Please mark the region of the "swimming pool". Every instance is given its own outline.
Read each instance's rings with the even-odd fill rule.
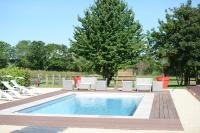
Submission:
[[[44,103],[33,106],[17,111],[19,113],[35,114],[39,114],[52,115],[50,114],[57,115],[90,115],[111,116],[133,116],[133,115],[139,104],[142,98],[142,96],[120,95],[96,95],[90,94],[84,95],[76,94],[73,94],[52,100],[49,101]]]

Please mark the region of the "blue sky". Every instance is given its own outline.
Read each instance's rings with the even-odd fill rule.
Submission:
[[[23,40],[41,40],[47,43],[69,44],[69,38],[73,38],[74,26],[79,24],[77,20],[77,15],[83,15],[83,11],[93,4],[94,0],[0,0],[0,41],[4,41],[12,45],[16,45],[18,41]],[[158,19],[164,19],[165,15],[165,9],[171,8],[179,5],[186,2],[186,0],[125,0],[130,8],[132,8],[135,13],[136,20],[138,20],[143,26],[144,32],[149,29],[158,27]],[[195,7],[198,3],[198,0],[193,0],[193,4]]]

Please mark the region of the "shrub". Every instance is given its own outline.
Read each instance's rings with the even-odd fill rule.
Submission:
[[[29,74],[28,70],[24,69],[22,69],[15,67],[10,67],[6,68],[0,69],[0,81],[5,80],[10,81],[8,80],[16,79],[16,77],[23,77],[23,79],[21,79],[17,78],[17,82],[21,85],[25,86],[29,86],[31,82],[30,77],[30,72]],[[9,75],[13,77],[8,77],[5,75]]]

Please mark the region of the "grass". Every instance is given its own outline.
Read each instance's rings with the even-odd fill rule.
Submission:
[[[74,76],[95,76],[99,78],[97,79],[102,79],[102,76],[93,73],[79,72],[70,72],[48,71],[42,71],[40,70],[38,71],[31,70],[29,71],[31,76],[32,81],[32,85],[34,85],[34,80],[38,78],[39,77],[41,81],[40,87],[57,88],[63,87],[62,86],[62,78],[69,79],[73,79]],[[176,79],[176,77],[172,76],[170,76],[169,84],[169,88],[182,89],[187,87],[185,86],[178,86]],[[152,79],[156,80],[156,76],[154,75],[137,75],[137,77],[143,77],[154,78]],[[110,84],[110,87],[115,87],[115,82],[113,79]],[[192,78],[191,85],[195,85],[197,83],[193,80]]]
[[[63,87],[62,86],[62,81],[63,77],[65,79],[73,79],[73,77],[78,76],[97,76],[99,80],[100,79],[102,78],[102,77],[98,75],[93,73],[81,72],[73,72],[57,71],[50,71],[34,70],[29,70],[31,77],[31,79],[32,83],[30,84],[34,85],[35,84],[35,80],[39,79],[41,84],[40,83],[40,87],[57,88]]]
[[[73,77],[73,76],[88,75],[92,75],[92,73],[80,72],[73,72],[67,71],[69,72],[61,71],[50,71],[36,70],[29,70],[31,77],[32,78],[39,78],[37,77],[43,78],[47,76],[52,76],[54,75],[55,77],[59,77],[59,76],[67,78],[69,78],[69,79]]]

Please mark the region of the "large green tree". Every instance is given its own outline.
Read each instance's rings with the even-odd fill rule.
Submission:
[[[31,62],[30,63],[28,59],[29,47],[31,43],[31,41],[25,40],[21,40],[23,41],[19,41],[17,45],[15,47],[16,65],[16,66],[20,67],[27,68],[30,66]]]
[[[182,85],[184,80],[184,84],[187,85],[189,84],[190,76],[196,73],[200,66],[200,5],[197,6],[199,7],[192,7],[192,1],[188,0],[186,4],[182,4],[179,8],[173,8],[166,12],[166,21],[159,21],[159,31],[155,31],[155,29],[152,33],[152,40],[151,44],[154,51],[158,58],[158,59],[167,57],[170,65],[170,68],[173,69],[173,70],[176,75],[178,80],[177,80],[180,85]]]
[[[67,65],[67,69],[71,71],[80,72],[89,72],[89,73],[93,72],[92,67],[92,63],[84,58],[85,57],[79,56],[77,56],[77,55],[70,51],[68,57],[69,64]]]
[[[117,71],[118,69],[128,67],[126,66],[131,66],[136,63],[138,58],[140,55],[142,49],[142,45],[141,41],[142,37],[141,32],[142,31],[141,26],[138,21],[135,21],[134,16],[132,9],[129,9],[126,3],[122,0],[96,0],[94,4],[90,8],[84,12],[84,17],[78,17],[78,21],[82,24],[80,26],[76,26],[75,29],[74,38],[71,42],[71,48],[73,52],[89,61],[93,63],[93,70],[100,74],[105,78],[107,78],[108,84],[109,86],[110,81]]]
[[[68,54],[68,48],[64,45],[52,44],[48,44],[47,46],[46,44],[47,58],[47,69],[50,70],[66,70],[68,63],[69,65]]]
[[[11,49],[12,49],[10,44],[6,43],[7,42],[0,41],[0,68],[3,68],[9,65],[9,63],[11,55]]]
[[[28,61],[30,62],[29,67],[29,68],[37,70],[44,70],[46,65],[47,58],[46,54],[46,50],[45,43],[41,41],[35,41],[31,42],[31,43],[29,47],[29,51],[27,57]]]

